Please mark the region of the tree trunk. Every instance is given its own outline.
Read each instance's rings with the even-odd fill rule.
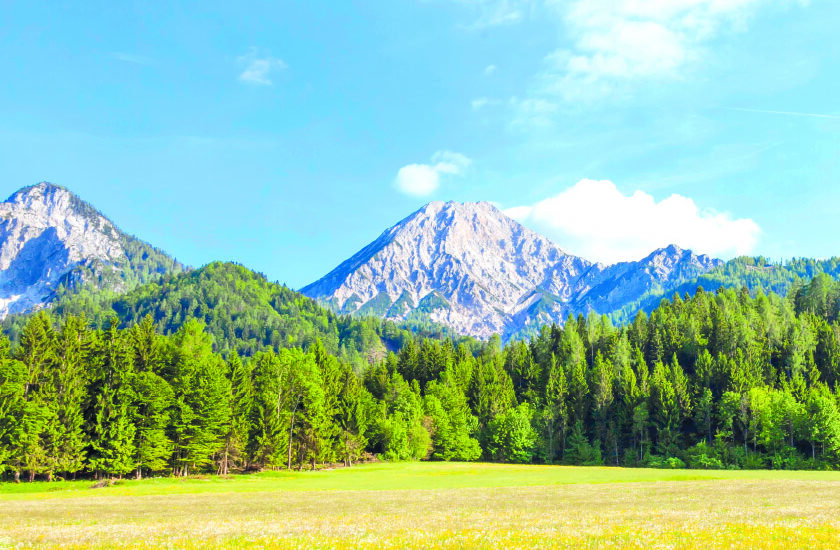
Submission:
[[[615,460],[616,466],[619,466],[619,456],[618,441],[618,437],[614,435],[614,444]]]
[[[291,470],[292,452],[293,432],[295,417],[295,412],[293,411],[290,421],[289,437],[288,446],[288,458],[287,469]]]
[[[549,422],[549,445],[548,462],[549,464],[553,463],[554,459],[553,438],[553,422]]]

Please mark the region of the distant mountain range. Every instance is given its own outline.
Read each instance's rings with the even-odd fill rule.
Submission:
[[[548,323],[562,324],[568,315],[593,311],[621,322],[631,319],[639,310],[651,311],[662,298],[695,290],[737,286],[782,293],[821,272],[840,277],[840,259],[817,260],[797,259],[779,265],[762,258],[738,258],[725,263],[672,245],[655,251],[639,261],[605,265],[571,255],[550,240],[522,226],[489,203],[432,202],[405,218],[321,279],[303,288],[300,294],[269,285],[265,278],[240,267],[215,267],[211,270],[192,271],[164,252],[124,232],[93,207],[62,187],[44,182],[18,191],[0,205],[0,318],[15,317],[3,325],[20,327],[19,315],[56,305],[60,314],[85,312],[98,323],[111,313],[135,320],[148,313],[165,323],[165,330],[176,330],[182,320],[190,315],[204,317],[218,334],[218,340],[248,353],[267,345],[296,345],[317,338],[364,353],[382,351],[398,338],[394,324],[355,324],[331,318],[319,308],[324,305],[338,314],[385,319],[428,332],[452,332],[484,339],[498,332],[505,340],[522,336]],[[212,310],[221,303],[234,310],[218,320]],[[228,284],[237,277],[248,283]]]
[[[547,323],[562,323],[569,314],[592,311],[610,313],[653,292],[667,290],[723,264],[718,260],[673,246],[656,250],[642,260],[606,266],[567,253],[549,239],[526,228],[489,203],[432,202],[386,231],[377,239],[321,279],[303,288],[302,293],[318,300],[340,313],[377,316],[395,320],[426,319],[453,327],[457,332],[483,338],[498,333],[507,339]]]

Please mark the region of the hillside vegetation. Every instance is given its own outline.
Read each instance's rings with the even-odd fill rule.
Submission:
[[[163,334],[173,334],[189,319],[200,319],[211,336],[215,350],[225,354],[235,351],[242,356],[251,356],[260,351],[297,347],[308,349],[319,340],[327,351],[360,366],[366,365],[370,360],[384,356],[387,350],[396,350],[415,335],[440,338],[448,334],[445,328],[432,325],[399,325],[370,318],[357,318],[336,315],[316,302],[282,285],[268,281],[264,276],[237,264],[216,262],[192,271],[166,275],[123,294],[102,291],[89,287],[64,295],[51,309],[51,316],[60,321],[71,315],[83,316],[95,327],[104,328],[112,317],[118,317],[122,327],[130,327],[150,315]],[[13,342],[17,339],[29,316],[11,316],[3,323]]]

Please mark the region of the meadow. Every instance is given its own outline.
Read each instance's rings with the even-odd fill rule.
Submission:
[[[730,471],[669,470],[415,462],[371,464],[351,468],[310,472],[268,472],[245,476],[124,480],[107,487],[93,488],[90,481],[0,484],[0,548],[40,547],[51,548],[441,548],[836,548],[840,543],[840,472]]]

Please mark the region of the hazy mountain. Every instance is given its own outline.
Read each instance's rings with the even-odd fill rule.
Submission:
[[[121,293],[163,273],[182,271],[183,266],[162,252],[123,232],[94,208],[64,188],[46,182],[17,191],[0,205],[0,319],[11,313],[19,313],[39,309],[52,302],[60,294],[86,285]]]
[[[667,289],[720,265],[720,261],[672,246],[658,250],[642,260],[606,266],[568,254],[550,240],[522,226],[489,203],[433,202],[401,221],[324,277],[302,289],[301,293],[320,300],[340,313],[371,314],[395,320],[426,319],[451,326],[458,332],[484,338],[496,332],[508,337],[546,323],[563,321],[568,314],[594,310],[600,313],[610,313],[647,294]]]

